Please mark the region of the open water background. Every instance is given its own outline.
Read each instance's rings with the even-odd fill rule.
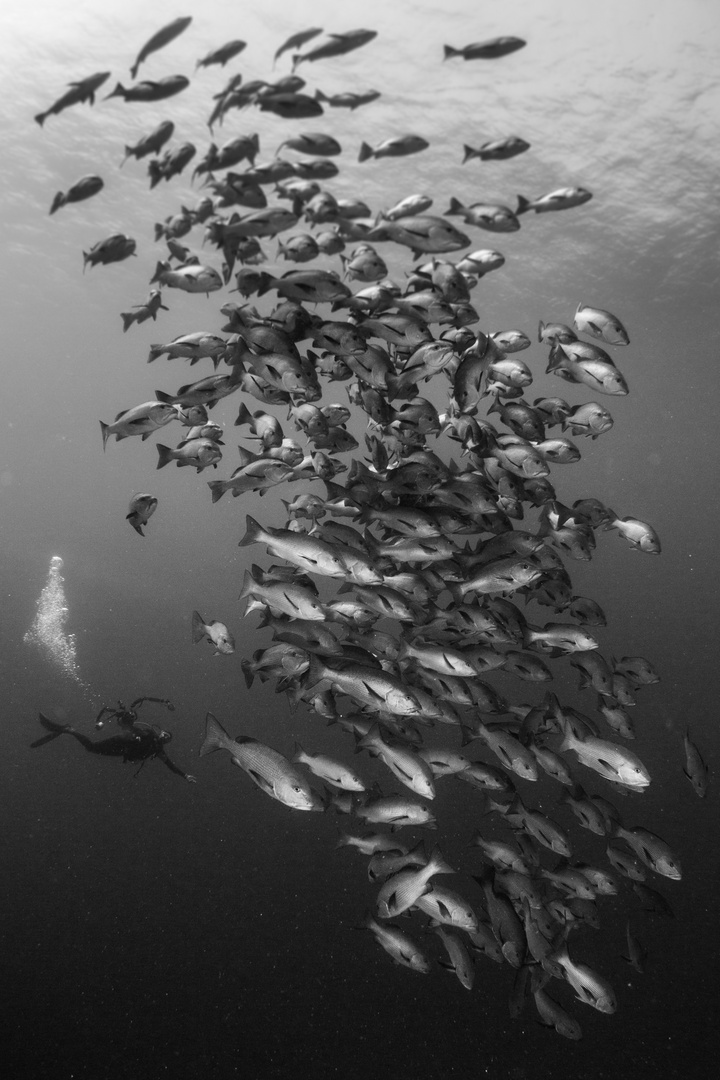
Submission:
[[[578,0],[365,4],[267,2],[262,5],[83,0],[68,7],[38,0],[5,0],[0,77],[3,355],[0,461],[2,751],[0,755],[3,1027],[9,1075],[69,1078],[388,1077],[398,1080],[485,1076],[495,1080],[622,1080],[710,1076],[717,1056],[717,789],[700,803],[680,771],[686,722],[712,769],[718,760],[717,562],[720,9],[714,0]],[[519,327],[533,337],[539,319],[570,322],[579,301],[616,311],[630,331],[631,346],[615,355],[630,384],[629,398],[607,399],[616,427],[596,442],[582,441],[583,461],[551,475],[564,502],[590,495],[655,525],[664,543],[660,558],[636,554],[615,533],[601,534],[593,562],[569,566],[577,592],[595,597],[609,614],[601,645],[605,655],[647,655],[663,682],[642,692],[634,717],[653,785],[626,815],[663,835],[684,859],[683,883],[659,883],[677,913],[674,921],[633,922],[650,955],[644,976],[622,963],[626,906],[611,903],[601,931],[584,931],[573,951],[612,980],[620,1002],[614,1017],[573,1004],[585,1038],[573,1044],[506,1010],[513,971],[480,960],[472,994],[438,970],[424,979],[392,966],[370,936],[352,931],[373,899],[361,857],[334,849],[337,822],[330,816],[294,814],[263,796],[219,755],[197,762],[205,711],[289,754],[294,743],[348,757],[349,738],[288,707],[268,686],[246,691],[238,658],[269,642],[241,619],[237,597],[248,552],[237,548],[247,511],[269,524],[283,524],[279,497],[226,499],[212,507],[202,476],[172,467],[156,473],[155,439],[102,446],[97,421],[208,372],[210,364],[145,363],[149,343],[221,325],[220,304],[236,295],[191,296],[163,290],[170,312],[123,335],[118,313],[143,300],[162,245],[152,244],[152,225],[200,196],[186,175],[149,192],[144,161],[118,168],[123,148],[166,117],[205,153],[210,100],[233,71],[271,79],[273,54],[288,35],[313,25],[340,32],[361,25],[378,30],[377,40],[346,57],[299,66],[311,92],[380,89],[383,98],[369,106],[296,123],[253,111],[229,114],[216,142],[259,130],[264,160],[290,132],[324,129],[342,141],[341,175],[326,187],[380,209],[417,190],[432,194],[439,214],[450,200],[507,202],[577,183],[595,192],[591,203],[565,213],[525,216],[517,234],[496,235],[467,227],[474,246],[499,248],[508,261],[472,293],[484,329]],[[99,703],[142,694],[174,699],[172,758],[199,777],[192,787],[151,762],[136,779],[117,763],[90,758],[68,739],[31,752],[39,710],[90,730]],[[73,108],[37,127],[32,116],[58,98],[68,80],[111,69],[108,93],[154,30],[181,14],[193,14],[190,30],[141,66],[139,78],[191,74],[190,90],[155,106],[125,104],[119,99]],[[53,554],[64,559],[70,623],[88,696],[23,641]],[[443,852],[458,863],[481,804],[445,781],[437,800]],[[441,43],[461,45],[502,34],[522,36],[528,47],[495,62],[441,62]],[[432,148],[409,159],[356,163],[358,146],[407,131],[423,134]],[[137,237],[139,258],[82,273],[82,250],[115,231]],[[514,132],[528,139],[532,150],[508,162],[460,164],[464,141],[473,145]],[[189,640],[194,607],[236,632],[237,657],[217,657]],[[593,395],[545,375],[545,349],[535,345],[522,356],[537,374],[530,397],[558,393],[575,404]],[[91,171],[106,179],[101,195],[47,217],[52,196]],[[126,524],[127,501],[135,491],[152,491],[161,501],[143,541]],[[235,36],[249,43],[237,61],[192,75],[197,58]],[[410,263],[401,249],[380,246],[397,281]],[[238,401],[214,410],[230,426]],[[582,708],[568,677],[557,689]],[[457,875],[458,890],[475,897],[475,885]],[[227,475],[234,437],[217,475]],[[536,693],[515,683],[515,701]]]

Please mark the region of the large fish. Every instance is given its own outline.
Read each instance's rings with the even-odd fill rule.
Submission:
[[[311,787],[301,772],[297,769],[282,755],[270,747],[254,739],[242,735],[232,739],[212,713],[208,713],[206,719],[205,738],[200,749],[200,756],[204,756],[218,749],[225,749],[230,755],[233,763],[246,771],[256,785],[268,795],[291,809],[306,811],[324,811],[326,807],[323,801]]]
[[[95,93],[105,82],[110,77],[110,72],[101,72],[70,83],[70,88],[45,111],[35,115],[34,119],[42,127],[46,118],[51,115],[56,115],[70,106],[88,101],[93,106],[95,99]]]
[[[179,17],[174,20],[153,34],[143,46],[130,70],[132,79],[135,79],[140,66],[152,52],[159,50],[168,44],[183,32],[192,22],[192,17]]]

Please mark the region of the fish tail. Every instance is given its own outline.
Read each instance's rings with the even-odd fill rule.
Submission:
[[[169,262],[158,261],[156,268],[155,273],[151,279],[150,284],[154,283],[156,281],[161,281],[161,275],[168,271],[170,268]]]
[[[126,93],[125,89],[119,81],[114,89],[111,93],[106,96],[104,100],[107,100],[115,96],[124,96]]]
[[[454,56],[461,55],[462,51],[448,45],[443,45],[443,61]]]
[[[192,640],[195,644],[205,636],[205,623],[201,615],[195,610],[192,613]]]
[[[52,721],[39,712],[39,720],[41,725],[50,733],[36,740],[30,744],[31,748],[37,748],[55,739],[65,733],[69,733],[72,729],[70,724],[62,724]]]
[[[154,361],[157,357],[163,350],[163,346],[160,344],[151,344],[150,348],[150,352],[148,358],[148,363]]]
[[[261,541],[263,530],[259,523],[251,516],[247,514],[246,521],[246,533],[237,546],[247,546]]]
[[[451,196],[450,203],[450,207],[444,212],[445,216],[459,214],[462,210],[462,205],[457,198]]]
[[[137,513],[130,513],[125,517],[129,522],[135,531],[140,535],[144,537],[145,535],[141,528],[142,523],[139,521]]]
[[[216,502],[222,497],[226,490],[224,481],[218,480],[213,481],[209,481],[208,485],[211,490],[212,500],[214,504]]]
[[[108,439],[110,434],[109,431],[109,426],[101,421],[100,421],[103,443],[103,449],[105,450]]]
[[[131,312],[126,313],[121,313],[121,318],[123,321],[123,332],[126,332],[130,326],[134,323],[135,319],[135,314]]]
[[[371,147],[367,143],[363,141],[361,145],[358,157],[358,161],[362,162],[373,156],[373,151]]]
[[[131,77],[133,80],[136,78],[137,72],[139,68],[139,63],[135,63],[130,69]]]
[[[238,415],[235,421],[235,426],[239,426],[245,424],[253,424],[253,418],[244,402],[239,406]]]
[[[248,689],[252,687],[254,680],[254,672],[250,663],[248,660],[241,660],[241,667],[245,680],[246,686]]]
[[[515,212],[517,216],[518,215],[528,211],[530,206],[530,202],[527,198],[520,194],[517,195],[518,204],[517,208]]]
[[[216,718],[212,713],[208,712],[206,716],[205,737],[199,751],[199,756],[204,756],[220,748],[232,749],[232,741],[230,737]]]
[[[173,459],[173,451],[168,447],[163,444],[157,444],[158,456],[158,462],[156,468],[159,469],[167,465]]]
[[[471,157],[478,156],[478,152],[468,145],[464,143],[463,147],[464,153],[462,164],[465,164]]]
[[[429,863],[432,863],[435,868],[435,873],[441,873],[446,874],[451,873],[455,873],[454,869],[447,864],[438,846],[435,846],[430,854]]]
[[[49,111],[44,113],[39,113],[34,116],[35,121],[42,127],[46,118],[49,114]]]
[[[314,96],[316,100],[321,102],[329,100],[327,96],[320,89],[316,89]]]
[[[259,286],[257,292],[258,297],[262,296],[272,288],[273,282],[272,276],[266,272],[260,272],[259,276],[260,280]]]
[[[246,569],[244,575],[242,588],[240,593],[238,599],[242,599],[252,595],[254,591],[252,587],[258,584],[255,580],[251,572]]]
[[[55,213],[58,209],[65,205],[66,201],[66,197],[62,192],[58,192],[55,196],[52,203],[49,213],[51,215]]]

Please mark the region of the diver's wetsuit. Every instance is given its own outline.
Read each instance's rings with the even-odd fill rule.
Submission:
[[[165,751],[164,746],[172,737],[171,733],[157,726],[138,721],[134,707],[146,700],[157,701],[171,709],[175,708],[168,702],[160,699],[144,698],[134,702],[129,710],[122,706],[116,710],[104,707],[98,715],[96,727],[102,727],[104,714],[109,714],[123,728],[120,734],[96,741],[77,731],[70,724],[59,724],[39,713],[40,723],[50,732],[30,745],[35,748],[63,734],[71,735],[90,753],[112,757],[120,757],[123,762],[139,762],[141,767],[147,759],[158,758],[173,772],[190,782],[196,782],[194,777],[186,773],[172,762]]]

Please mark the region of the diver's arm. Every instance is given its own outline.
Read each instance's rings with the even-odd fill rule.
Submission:
[[[186,773],[172,762],[163,749],[160,749],[156,755],[172,772],[183,777],[186,781],[194,783],[197,782],[195,777]]]
[[[132,702],[130,708],[133,710],[141,705],[145,702],[151,702],[163,705],[170,711],[174,711],[175,707],[168,699],[163,699],[147,696],[141,697]]]

